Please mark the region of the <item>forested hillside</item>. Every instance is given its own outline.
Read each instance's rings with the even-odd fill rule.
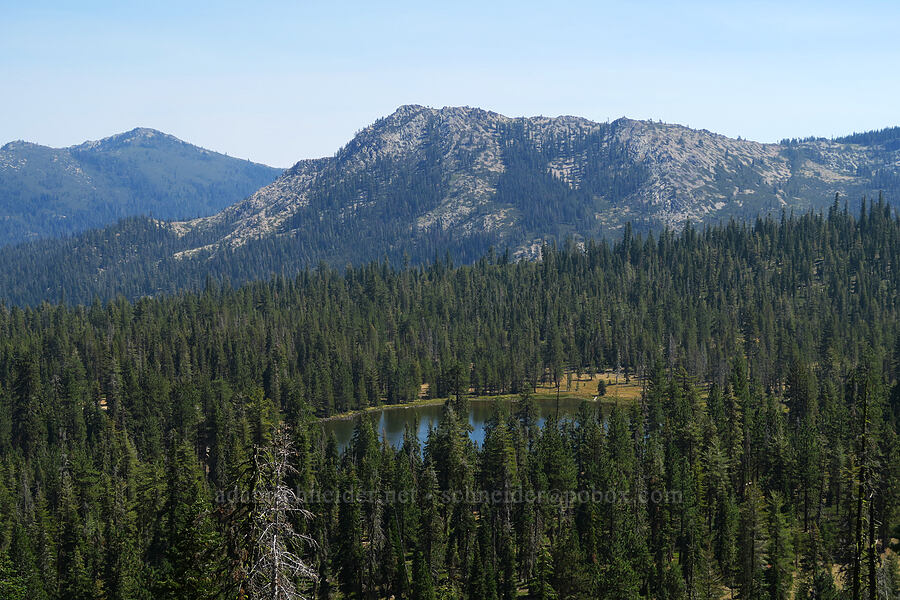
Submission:
[[[625,231],[621,241],[544,247],[539,262],[513,262],[506,253],[490,252],[470,266],[454,266],[450,259],[396,269],[379,262],[339,271],[326,267],[233,288],[211,277],[205,290],[138,300],[0,308],[0,598],[234,598],[273,579],[317,598],[844,598],[894,598],[900,590],[895,541],[900,523],[900,384],[900,219],[885,202],[864,204],[857,217],[837,202],[825,213],[646,235]],[[536,383],[599,369],[616,369],[646,385],[641,400],[621,403],[605,418],[588,402],[573,421],[551,421],[538,430],[529,396]],[[412,434],[398,451],[380,443],[372,422],[363,418],[346,453],[324,435],[317,418],[378,404],[411,402],[424,385],[431,396],[448,399],[441,424],[421,446]],[[521,401],[499,409],[480,448],[469,442],[465,410],[468,395],[520,394]],[[298,490],[306,512],[296,511],[283,487]],[[268,544],[272,530],[285,531],[286,547]]]
[[[0,148],[0,247],[37,239],[65,236],[113,224],[122,218],[139,215],[150,215],[163,219],[181,219],[207,216],[243,199],[276,178],[281,170],[199,148],[156,130],[138,128],[128,132],[66,148],[52,148],[22,141],[8,143]]]

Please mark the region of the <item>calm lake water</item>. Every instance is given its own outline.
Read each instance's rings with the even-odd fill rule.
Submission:
[[[402,445],[404,432],[407,424],[412,425],[418,416],[418,438],[423,445],[430,429],[438,426],[444,408],[441,404],[406,407],[402,406],[389,406],[347,419],[322,421],[322,425],[326,434],[334,433],[339,451],[343,451],[349,445],[357,420],[365,417],[373,420],[376,432],[396,449]],[[517,410],[517,403],[499,399],[470,399],[468,420],[471,427],[470,437],[479,447],[483,444],[485,424],[494,413],[496,404],[502,402],[508,403],[510,412]],[[561,398],[559,402],[559,420],[570,419],[575,415],[583,400]],[[538,426],[542,428],[547,418],[556,412],[556,399],[550,400],[535,400],[535,405],[539,415]],[[609,405],[590,403],[600,407],[605,416],[608,412]]]

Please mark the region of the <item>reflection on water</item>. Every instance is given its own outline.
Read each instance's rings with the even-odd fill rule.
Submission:
[[[373,419],[377,433],[394,447],[399,448],[402,444],[404,432],[407,424],[412,425],[417,417],[419,421],[417,435],[422,445],[427,438],[429,430],[438,426],[443,409],[441,404],[430,405],[406,407],[401,406],[385,407],[376,411],[371,411],[363,416]],[[473,399],[469,403],[469,423],[471,427],[470,438],[480,446],[484,439],[484,426],[494,413],[496,402],[509,402],[509,400]],[[340,452],[349,445],[357,419],[362,418],[362,415],[349,419],[322,421],[326,435],[334,434]],[[583,400],[562,397],[559,401],[559,420],[570,419],[575,415]],[[555,399],[533,401],[539,415],[538,426],[542,427],[548,417],[556,413],[557,403]],[[608,405],[591,405],[599,406],[605,415],[608,410]],[[510,402],[510,412],[515,412],[517,405]]]

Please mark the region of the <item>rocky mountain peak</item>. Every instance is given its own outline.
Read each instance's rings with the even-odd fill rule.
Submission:
[[[226,230],[225,235],[210,245],[184,251],[185,256],[226,245],[237,246],[271,235],[309,239],[308,244],[344,248],[350,231],[379,240],[377,254],[396,247],[410,248],[449,236],[462,246],[478,248],[477,239],[508,246],[527,256],[544,240],[613,235],[628,221],[640,230],[682,226],[686,221],[708,222],[737,217],[751,217],[788,208],[805,209],[830,205],[836,192],[848,196],[874,195],[885,184],[900,190],[900,151],[822,140],[786,145],[751,142],[678,125],[621,118],[606,124],[575,116],[513,118],[478,108],[405,105],[361,131],[331,158],[301,161],[268,186],[216,216],[173,225],[176,232]],[[320,239],[326,230],[337,238]],[[353,255],[348,246],[341,255]]]
[[[0,151],[11,151],[20,149],[35,148],[40,146],[34,143],[23,140],[15,140],[7,143],[0,147]]]
[[[89,140],[69,148],[73,151],[103,151],[117,149],[134,145],[151,145],[166,144],[189,145],[176,137],[151,128],[139,127],[122,133],[116,134],[97,140]]]

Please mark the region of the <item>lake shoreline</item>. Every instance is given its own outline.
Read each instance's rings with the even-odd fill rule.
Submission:
[[[383,404],[345,412],[316,419],[321,423],[352,420],[366,413],[374,413],[385,410],[412,409],[422,407],[443,405],[449,398],[439,398],[423,399],[412,402],[399,404]],[[559,395],[559,400],[564,401],[580,400],[585,402],[601,404],[614,405],[619,403],[630,404],[634,402],[635,398],[625,398],[608,395],[601,397],[597,396],[589,397],[566,392]],[[489,402],[504,401],[512,403],[518,402],[522,397],[517,394],[503,394],[491,396],[473,396],[466,399],[470,402]],[[530,395],[534,401],[556,401],[556,394],[539,393]]]

